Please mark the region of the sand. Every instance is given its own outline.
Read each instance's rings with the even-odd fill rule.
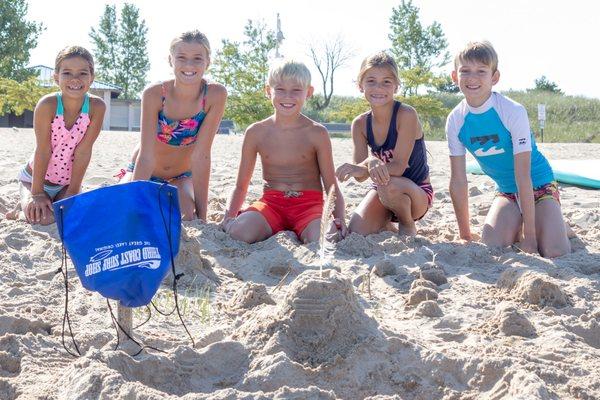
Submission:
[[[600,399],[600,192],[561,184],[564,216],[577,236],[571,240],[573,253],[552,261],[511,249],[489,249],[479,243],[460,244],[448,191],[449,167],[445,142],[428,142],[435,198],[434,206],[418,226],[419,236],[405,239],[388,232],[363,237],[353,234],[336,245],[331,268],[321,275],[316,244],[302,245],[289,231],[252,246],[232,240],[216,226],[235,180],[242,140],[241,136],[218,136],[214,142],[208,223],[186,222],[176,268],[185,274],[180,280],[182,311],[197,344],[194,348],[177,318],[153,312],[150,321],[134,331],[138,339],[165,352],[149,350],[131,358],[138,348],[130,342],[115,351],[115,334],[104,298],[83,289],[72,269],[70,275],[70,315],[76,340],[84,356],[73,358],[62,348],[61,337],[64,303],[64,282],[56,270],[61,264],[61,248],[56,226],[31,226],[23,221],[0,220],[0,399],[378,399]],[[6,212],[18,200],[17,171],[32,153],[35,139],[31,130],[0,129],[0,214]],[[84,183],[85,191],[115,182],[113,177],[126,163],[139,135],[125,132],[101,132]],[[493,196],[493,183],[485,176],[469,176],[471,220],[479,231]],[[541,144],[541,150],[550,158],[598,158],[600,144]],[[366,191],[367,185],[351,182],[342,185],[350,213]],[[335,165],[350,160],[351,140],[333,139]],[[172,309],[168,277],[155,298],[160,309]],[[248,194],[254,200],[261,194],[260,171],[256,171]],[[134,325],[145,320],[145,308],[134,310]]]

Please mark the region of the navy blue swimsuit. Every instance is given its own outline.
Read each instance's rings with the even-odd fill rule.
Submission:
[[[396,145],[398,134],[396,127],[396,121],[397,115],[401,102],[395,101],[392,115],[386,139],[382,145],[378,146],[375,142],[372,125],[372,110],[367,115],[367,141],[373,155],[386,163],[390,162],[393,158],[393,151]],[[428,177],[429,173],[424,136],[419,139],[415,140],[414,146],[408,162],[408,166],[405,170],[402,176],[407,178],[419,185]]]

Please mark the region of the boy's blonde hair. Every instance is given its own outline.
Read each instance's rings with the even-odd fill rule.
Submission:
[[[198,30],[193,30],[184,32],[176,37],[171,41],[170,48],[170,53],[172,53],[175,47],[179,42],[192,43],[196,43],[202,45],[206,50],[210,62],[211,51],[210,44],[206,36]]]
[[[58,74],[60,71],[60,67],[62,62],[67,59],[76,57],[80,57],[88,63],[91,75],[94,75],[94,62],[92,54],[88,50],[83,47],[79,46],[67,46],[60,51],[57,56],[55,60],[55,66],[54,73]]]
[[[295,60],[287,59],[273,64],[269,70],[268,79],[268,85],[272,87],[284,80],[292,80],[306,88],[308,88],[311,84],[311,75],[309,70],[305,64]]]
[[[366,73],[369,69],[377,67],[382,68],[388,69],[393,76],[395,81],[397,85],[400,85],[400,81],[398,73],[398,67],[396,61],[390,55],[383,51],[382,51],[366,57],[361,64],[360,70],[357,77],[357,84],[360,85]]]
[[[491,68],[493,74],[498,70],[498,55],[490,42],[486,40],[482,41],[477,41],[469,42],[462,51],[457,54],[454,61],[454,67],[457,71],[459,63],[472,62],[479,62]]]

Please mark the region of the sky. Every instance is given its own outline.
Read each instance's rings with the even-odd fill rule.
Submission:
[[[500,80],[496,90],[533,88],[535,79],[543,75],[557,84],[566,94],[600,98],[600,50],[600,2],[593,0],[493,0],[412,0],[419,9],[422,23],[428,25],[435,21],[440,23],[449,45],[448,50],[453,55],[471,40],[487,39],[491,41],[499,55]],[[198,29],[208,36],[214,55],[224,39],[243,41],[243,26],[249,19],[262,21],[275,31],[278,12],[285,38],[281,49],[282,55],[306,62],[313,72],[313,83],[319,93],[318,77],[308,54],[310,43],[321,43],[340,37],[353,55],[335,75],[334,95],[360,96],[354,80],[362,59],[370,54],[391,48],[389,20],[393,10],[401,1],[380,0],[360,1],[338,0],[256,0],[228,1],[182,0],[156,1],[129,0],[138,7],[148,29],[148,51],[151,64],[148,80],[152,82],[168,79],[173,75],[167,61],[169,44],[173,37],[187,30]],[[29,0],[28,19],[42,22],[46,28],[39,38],[37,47],[31,52],[30,65],[52,65],[57,52],[66,45],[75,44],[94,49],[89,37],[91,27],[98,26],[105,4],[116,4],[119,11],[125,1],[115,0],[98,1],[64,0]],[[442,71],[449,73],[453,66],[449,65]]]

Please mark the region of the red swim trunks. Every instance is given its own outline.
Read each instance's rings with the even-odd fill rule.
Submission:
[[[263,215],[272,229],[272,234],[285,230],[293,230],[299,238],[309,223],[316,219],[321,219],[323,208],[323,192],[314,190],[291,191],[265,190],[261,199],[255,202],[243,211],[257,211]]]

